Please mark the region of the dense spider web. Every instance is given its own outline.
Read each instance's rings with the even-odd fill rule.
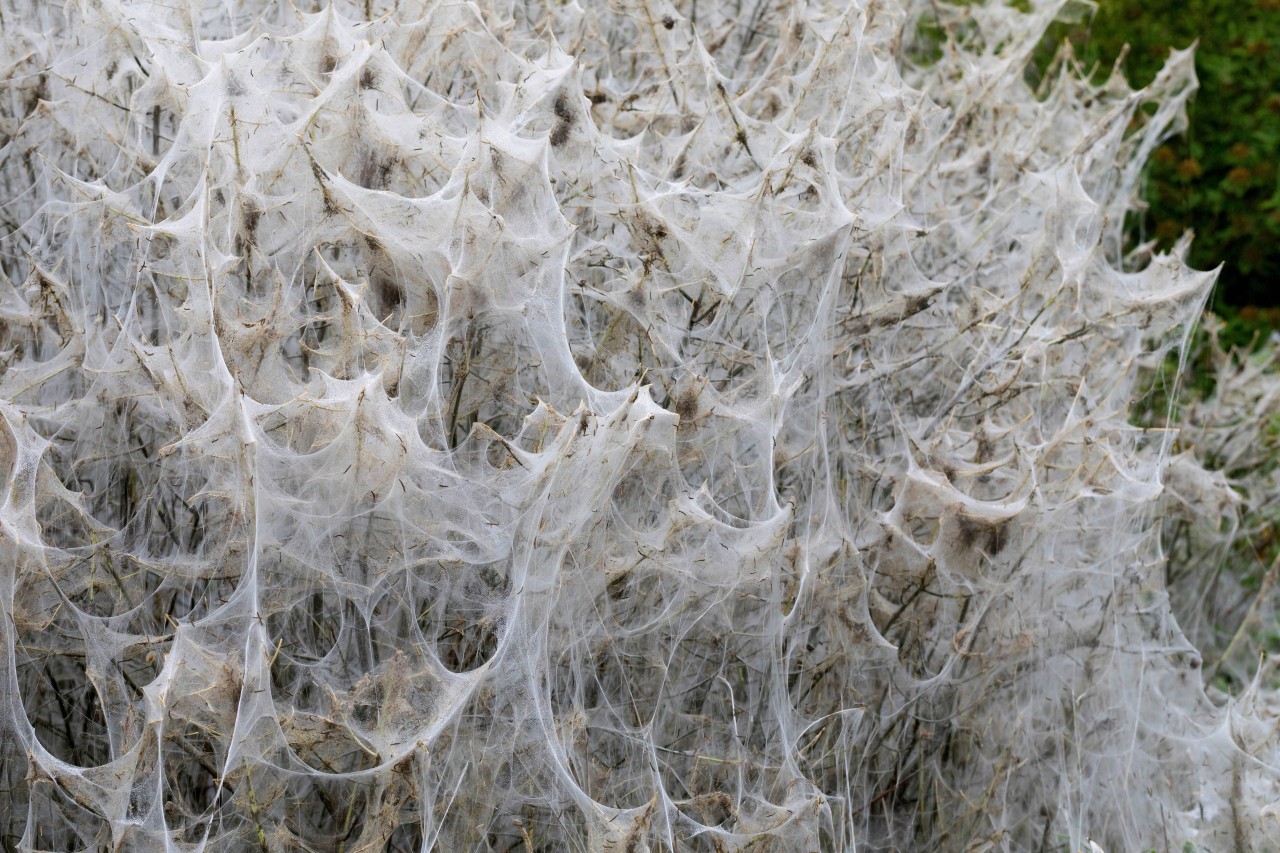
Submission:
[[[1172,254],[1125,261],[1124,230],[1147,155],[1180,122],[1195,81],[1190,54],[1177,52],[1148,90],[1086,78],[1065,52],[1034,92],[1025,69],[1059,2],[1015,8],[886,2],[353,2],[81,0],[59,4],[3,0],[0,45],[0,388],[1,814],[6,850],[1079,850],[1276,845],[1274,739],[1256,686],[1235,704],[1212,703],[1202,688],[1200,651],[1179,630],[1166,587],[1160,516],[1174,433],[1129,424],[1150,367],[1181,350],[1213,280]],[[1214,514],[1231,502],[1192,458],[1177,457],[1184,506]]]

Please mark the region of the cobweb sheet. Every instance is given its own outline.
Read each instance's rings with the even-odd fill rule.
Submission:
[[[1060,2],[953,6],[919,2],[338,2],[90,0],[53,4],[0,0],[0,632],[0,839],[19,850],[1047,850],[1275,847],[1275,740],[1258,684],[1235,704],[1212,703],[1202,689],[1202,655],[1179,627],[1166,585],[1160,523],[1171,461],[1189,513],[1206,517],[1231,503],[1194,457],[1173,456],[1173,432],[1130,425],[1152,367],[1183,348],[1213,281],[1172,254],[1125,259],[1124,228],[1147,155],[1176,129],[1195,83],[1191,54],[1177,52],[1147,90],[1086,76],[1064,51],[1034,92],[1025,69]]]

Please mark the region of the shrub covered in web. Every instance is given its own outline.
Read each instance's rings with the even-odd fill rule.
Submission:
[[[3,0],[0,291],[0,624],[6,657],[0,688],[5,843],[18,849],[553,850],[1065,849],[1273,843],[1274,745],[1259,690],[1226,707],[1205,698],[1200,657],[1169,607],[1159,512],[1173,434],[1129,425],[1147,366],[1183,346],[1212,281],[1173,254],[1126,266],[1122,228],[1145,157],[1179,122],[1194,81],[1189,54],[1176,54],[1147,90],[1085,82],[1066,55],[1036,93],[1022,73],[1058,3],[951,7],[911,3],[608,4],[83,2],[53,7]],[[941,26],[917,27],[925,5]]]

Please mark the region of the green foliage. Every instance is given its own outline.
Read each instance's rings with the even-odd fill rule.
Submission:
[[[1224,305],[1219,307],[1218,315],[1223,324],[1219,336],[1220,341],[1224,347],[1254,351],[1262,347],[1267,342],[1272,331],[1280,328],[1280,307],[1261,307],[1251,304],[1243,306]]]
[[[1230,318],[1230,306],[1277,304],[1280,296],[1269,284],[1280,277],[1280,189],[1276,167],[1280,154],[1280,0],[1174,0],[1158,4],[1143,0],[1101,0],[1095,13],[1076,23],[1057,23],[1047,35],[1036,65],[1043,69],[1063,39],[1068,39],[1085,67],[1105,76],[1120,56],[1123,73],[1137,87],[1152,80],[1171,50],[1197,44],[1197,72],[1202,87],[1190,109],[1190,131],[1166,143],[1152,158],[1147,188],[1148,214],[1134,225],[1138,239],[1153,239],[1166,249],[1188,228],[1196,232],[1189,262],[1204,270],[1223,264],[1215,305]],[[1245,343],[1255,325],[1244,319],[1239,343]]]

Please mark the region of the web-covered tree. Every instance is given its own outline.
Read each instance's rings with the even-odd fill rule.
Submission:
[[[1170,610],[1158,514],[1173,434],[1129,425],[1149,367],[1183,346],[1212,280],[1171,255],[1125,257],[1122,230],[1144,159],[1179,122],[1194,81],[1189,54],[1175,54],[1149,89],[1090,84],[1065,56],[1035,93],[1023,70],[1058,8],[850,2],[512,4],[500,2],[223,3],[95,0],[55,6],[3,0],[0,291],[0,630],[7,659],[0,684],[4,845],[21,850],[1080,850],[1274,845],[1275,742],[1258,690],[1224,706],[1206,698],[1201,658]],[[1215,490],[1183,488],[1185,506],[1216,512]],[[1180,483],[1217,484],[1183,459]]]

